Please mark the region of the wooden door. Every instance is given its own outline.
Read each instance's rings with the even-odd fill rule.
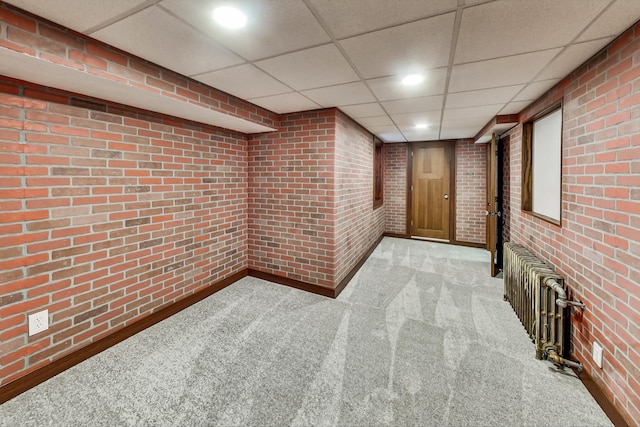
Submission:
[[[498,273],[496,258],[497,232],[498,209],[497,166],[497,139],[494,133],[490,142],[487,147],[487,193],[486,208],[487,247],[491,255],[491,276],[495,277]]]
[[[414,236],[448,241],[450,237],[449,215],[450,185],[450,171],[451,151],[450,144],[445,142],[415,144],[412,153],[411,217],[410,234]]]

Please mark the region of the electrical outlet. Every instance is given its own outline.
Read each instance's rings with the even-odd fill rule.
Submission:
[[[47,330],[49,326],[48,317],[48,310],[44,310],[37,313],[28,316],[29,322],[29,336],[31,336],[41,332]]]
[[[597,343],[593,341],[592,348],[592,357],[596,365],[600,368],[602,368],[603,362],[603,350],[601,346]]]

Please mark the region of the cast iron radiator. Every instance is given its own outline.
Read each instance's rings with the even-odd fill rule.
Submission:
[[[553,269],[539,259],[523,246],[511,243],[505,243],[503,268],[504,282],[504,300],[509,302],[535,345],[536,359],[544,359],[560,365],[573,367],[581,371],[582,363],[569,361],[570,306],[579,306],[584,309],[584,304],[568,301],[563,278],[555,273]]]

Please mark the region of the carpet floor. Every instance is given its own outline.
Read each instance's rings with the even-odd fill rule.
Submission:
[[[611,426],[610,421],[571,370],[559,372],[549,363],[534,359],[534,347],[508,303],[502,300],[502,280],[489,277],[489,256],[485,250],[386,237],[336,300],[248,277],[156,325],[49,380],[0,406],[0,426],[305,426],[309,425],[344,426],[410,425],[423,426]]]

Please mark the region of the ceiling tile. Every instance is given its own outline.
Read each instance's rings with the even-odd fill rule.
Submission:
[[[488,123],[492,120],[494,116],[484,116],[486,117],[468,118],[463,118],[451,119],[443,120],[441,125],[443,129],[462,128],[474,128],[478,132]]]
[[[606,37],[617,36],[637,21],[640,17],[640,1],[636,0],[617,0],[601,15],[578,37],[577,41],[583,41]]]
[[[378,1],[373,8],[370,0],[345,0],[341,1],[329,0],[310,0],[310,2],[320,14],[333,34],[338,39],[353,35],[377,30],[383,28],[450,11],[455,10],[457,5],[457,0],[403,0],[401,7],[396,3],[391,1]]]
[[[366,103],[364,104],[359,104],[353,105],[341,106],[340,109],[352,118],[358,118],[380,116],[386,113],[378,103]]]
[[[453,92],[457,92],[528,83],[561,49],[553,49],[543,51],[472,63],[453,66],[449,90]]]
[[[243,11],[247,16],[247,26],[240,30],[227,30],[214,24],[211,17],[212,11],[216,6],[230,3],[223,0],[164,0],[161,5],[215,39],[230,48],[234,52],[251,61],[326,43],[330,41],[329,37],[306,6],[303,1],[259,0],[233,0],[234,6]],[[288,36],[276,36],[281,33]]]
[[[250,102],[274,112],[280,114],[318,109],[322,107],[300,94],[295,92],[265,97],[249,99],[247,100]]]
[[[375,135],[377,136],[385,142],[391,143],[400,142],[407,142],[404,136],[401,132],[385,132],[383,133],[379,133]]]
[[[596,53],[610,42],[612,38],[603,39],[571,45],[542,70],[540,74],[536,76],[536,80],[543,80],[555,78],[563,78]]]
[[[364,78],[373,78],[419,72],[448,65],[455,13],[451,13],[378,31],[339,41],[352,61]]]
[[[455,64],[463,63],[553,48],[569,44],[607,5],[611,0],[535,0],[512,0],[508,1],[495,1],[464,9],[458,39],[455,56]]]
[[[398,114],[418,112],[439,110],[442,108],[443,96],[439,95],[438,96],[422,97],[390,101],[386,101],[381,103],[389,114]]]
[[[418,124],[426,124],[431,126],[438,125],[440,120],[441,114],[440,109],[435,111],[422,112],[399,114],[392,114],[391,117],[395,124],[402,128],[404,126],[413,127]]]
[[[12,0],[7,2],[19,8],[37,15],[45,17],[51,21],[58,23],[79,32],[83,32],[113,18],[123,14],[147,2],[146,0],[119,0],[99,1],[77,0],[49,0],[45,1],[23,0]]]
[[[447,95],[446,108],[457,108],[478,106],[490,104],[505,103],[511,100],[525,85],[516,85],[514,86],[510,86],[488,89],[454,93],[450,93]]]
[[[441,69],[427,70],[425,80],[422,84],[414,86],[406,86],[401,83],[403,76],[384,77],[375,79],[371,79],[366,81],[369,86],[378,99],[382,101],[443,94],[447,75],[447,68],[439,68]]]
[[[530,104],[531,104],[531,101],[521,101],[517,102],[512,102],[506,105],[499,113],[500,114],[517,114],[519,113]]]
[[[320,88],[303,91],[302,94],[306,96],[315,102],[325,107],[330,107],[360,103],[372,102],[376,100],[363,82],[355,82],[346,84]]]
[[[494,104],[496,105],[491,105],[471,107],[451,109],[445,109],[443,117],[443,121],[456,120],[456,119],[465,120],[480,118],[486,119],[487,121],[497,114],[498,111],[502,108],[504,104]]]
[[[476,127],[443,127],[440,131],[440,139],[451,139],[468,138],[472,138],[476,136],[481,129]]]
[[[270,76],[251,64],[241,65],[200,75],[194,78],[204,83],[228,93],[245,99],[272,95],[291,92],[290,88],[274,79]],[[251,85],[246,83],[251,81]]]
[[[432,128],[422,129],[412,129],[402,130],[401,128],[403,134],[407,141],[413,142],[424,141],[431,141],[440,139],[440,130],[437,126]]]
[[[280,56],[257,62],[256,65],[281,81],[297,90],[301,90],[333,85],[359,80],[357,75],[334,44],[328,44],[322,46]]]
[[[371,126],[392,126],[394,125],[390,118],[386,115],[382,116],[378,116],[365,118],[360,118],[355,121],[366,127]]]
[[[534,101],[542,95],[560,81],[560,79],[553,79],[551,80],[547,80],[530,83],[528,86],[513,99],[514,102],[519,101]]]
[[[105,28],[91,35],[102,41],[185,75],[191,75],[228,67],[244,62],[243,60],[208,38],[159,8],[154,6],[146,9]]]

